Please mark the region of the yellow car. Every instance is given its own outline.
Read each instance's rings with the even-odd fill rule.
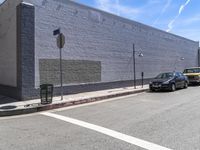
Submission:
[[[184,73],[185,76],[186,74],[187,78],[188,76],[189,84],[197,84],[198,83],[199,85],[200,81],[200,67],[192,67],[194,68],[189,68],[185,69],[183,73]]]

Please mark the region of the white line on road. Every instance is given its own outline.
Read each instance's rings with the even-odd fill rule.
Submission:
[[[44,112],[40,114],[58,119],[66,122],[80,126],[88,129],[93,130],[97,132],[102,133],[104,134],[112,137],[126,142],[140,147],[149,150],[171,150],[171,149],[149,142],[133,137],[116,131],[112,130],[99,126],[89,123],[75,119],[67,117],[60,115],[55,114],[48,112]]]

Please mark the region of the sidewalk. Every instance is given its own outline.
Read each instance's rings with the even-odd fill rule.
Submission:
[[[61,102],[60,97],[54,97],[53,99],[53,103],[51,104],[45,105],[41,105],[41,103],[40,99],[31,100],[25,101],[16,101],[15,99],[7,98],[9,97],[0,96],[0,117],[7,116],[18,115],[31,113],[60,108],[69,106],[81,104],[98,101],[105,99],[132,94],[143,92],[148,90],[148,85],[144,85],[144,87],[138,86],[137,86],[135,90],[133,87],[127,87],[114,89],[110,89],[106,90],[89,92],[76,94],[68,95],[64,96],[62,101]]]

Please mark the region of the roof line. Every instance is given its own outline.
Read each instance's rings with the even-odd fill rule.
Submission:
[[[53,0],[56,1],[64,3],[68,2],[75,5],[80,5],[78,6],[83,7],[87,9],[91,9],[95,11],[101,12],[101,13],[109,15],[116,18],[120,19],[124,21],[127,21],[129,23],[136,23],[136,24],[144,26],[154,30],[156,30],[166,34],[170,35],[186,40],[197,43],[199,43],[199,41],[195,41],[185,37],[171,33],[165,31],[151,26],[149,25],[144,24],[140,22],[136,21],[120,16],[117,15],[109,12],[103,11],[105,10],[101,10],[97,8],[96,8],[83,4],[81,4],[81,3],[69,0]]]

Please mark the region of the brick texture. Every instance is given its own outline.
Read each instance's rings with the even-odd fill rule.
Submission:
[[[144,72],[146,78],[151,78],[161,72],[178,70],[181,71],[186,67],[198,66],[198,43],[154,28],[126,19],[85,6],[66,0],[40,0],[36,1],[32,0],[26,0],[26,1],[34,4],[35,8],[36,20],[35,27],[36,31],[35,52],[35,84],[37,88],[40,84],[39,61],[41,59],[59,59],[59,51],[56,45],[56,37],[53,36],[52,31],[59,27],[66,37],[66,44],[63,50],[63,60],[80,60],[97,61],[101,62],[102,68],[102,78],[101,82],[108,82],[133,80],[133,54],[132,45],[135,44],[136,51],[141,51],[145,56],[141,58],[136,55],[136,73],[138,80],[142,71]],[[184,61],[179,60],[180,57],[185,57]]]
[[[193,67],[198,65],[198,51],[199,43],[185,38],[162,31],[131,20],[126,19],[98,10],[85,6],[76,3],[68,0],[23,0],[26,2],[33,4],[33,6],[24,6],[22,10],[21,19],[21,64],[22,74],[21,78],[22,88],[22,94],[25,99],[32,96],[30,95],[38,96],[41,77],[40,60],[47,59],[59,59],[59,51],[56,44],[56,37],[52,35],[54,30],[60,27],[62,32],[66,37],[66,44],[63,50],[63,61],[69,60],[101,62],[101,81],[92,83],[76,79],[75,80],[79,81],[72,85],[68,82],[64,83],[66,85],[64,93],[74,93],[84,91],[102,89],[110,87],[117,87],[127,85],[132,85],[133,75],[133,44],[135,45],[136,53],[142,52],[145,56],[141,58],[136,54],[136,78],[140,80],[141,72],[144,72],[144,76],[147,80],[162,72],[178,70],[176,71],[182,71],[187,67]],[[59,94],[59,88],[56,87],[55,94]],[[185,58],[184,61],[180,61],[181,56]]]

